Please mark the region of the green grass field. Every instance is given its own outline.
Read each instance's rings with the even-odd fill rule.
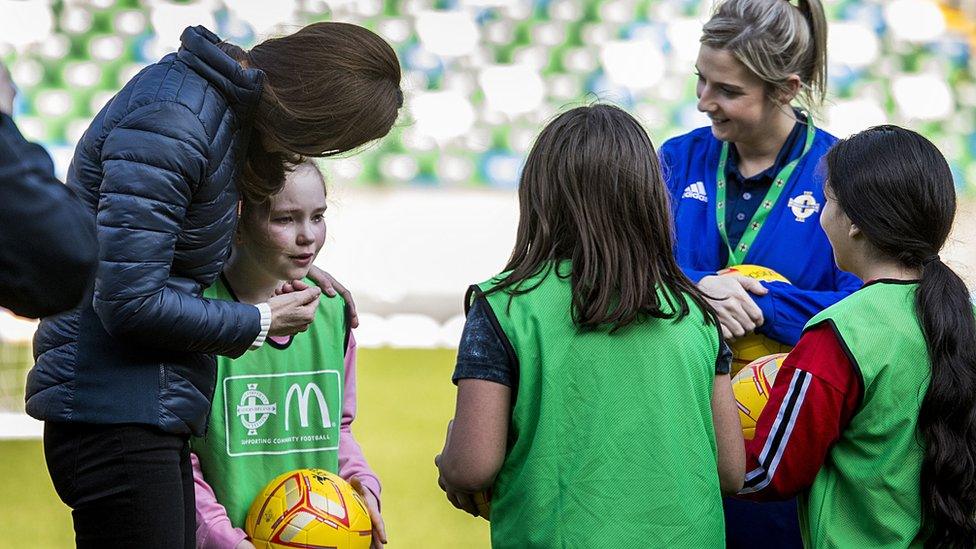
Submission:
[[[442,447],[447,421],[452,416],[455,391],[450,379],[455,354],[453,350],[360,350],[359,363],[359,414],[353,430],[383,484],[383,512],[391,548],[471,548],[488,547],[488,523],[453,509],[437,486],[433,457]],[[0,441],[0,493],[7,494],[0,502],[0,548],[59,548],[73,546],[73,539],[69,511],[57,498],[45,467],[40,441]]]

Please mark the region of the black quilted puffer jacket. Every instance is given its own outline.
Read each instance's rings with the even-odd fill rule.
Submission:
[[[260,312],[252,305],[203,299],[200,292],[215,280],[227,258],[237,217],[238,190],[234,184],[245,155],[253,112],[259,101],[264,74],[257,70],[245,70],[217,47],[218,37],[201,26],[185,29],[180,50],[139,72],[101,111],[78,143],[68,176],[68,184],[86,204],[96,223],[99,248],[99,263],[92,300],[73,311],[43,320],[34,338],[35,365],[27,378],[27,412],[35,418],[48,421],[150,424],[174,434],[204,434],[214,389],[216,354],[237,357],[247,350],[260,331]]]

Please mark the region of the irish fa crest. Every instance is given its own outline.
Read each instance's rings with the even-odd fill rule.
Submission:
[[[796,222],[805,222],[805,220],[820,210],[820,205],[816,200],[811,191],[806,191],[801,195],[794,197],[789,200],[788,205],[795,216]]]
[[[265,394],[257,389],[257,383],[249,383],[247,386],[248,390],[244,392],[237,407],[237,413],[244,427],[248,429],[248,435],[256,435],[258,429],[267,421],[271,414],[276,414],[276,404],[271,404]]]

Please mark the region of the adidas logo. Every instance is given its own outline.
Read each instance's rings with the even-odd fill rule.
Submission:
[[[690,198],[708,203],[708,197],[703,182],[699,181],[686,187],[682,195],[682,199],[686,198]]]

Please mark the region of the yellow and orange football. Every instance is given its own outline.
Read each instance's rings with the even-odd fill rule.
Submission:
[[[301,469],[280,475],[270,482],[255,499],[250,508],[245,523],[245,529],[257,549],[281,549],[292,548],[315,549],[366,549],[370,547],[372,526],[366,504],[361,495],[340,477],[327,471],[318,469]]]
[[[732,387],[742,426],[743,435],[746,440],[754,439],[757,421],[769,398],[776,375],[787,355],[785,352],[759,358],[743,368],[732,380]]]

